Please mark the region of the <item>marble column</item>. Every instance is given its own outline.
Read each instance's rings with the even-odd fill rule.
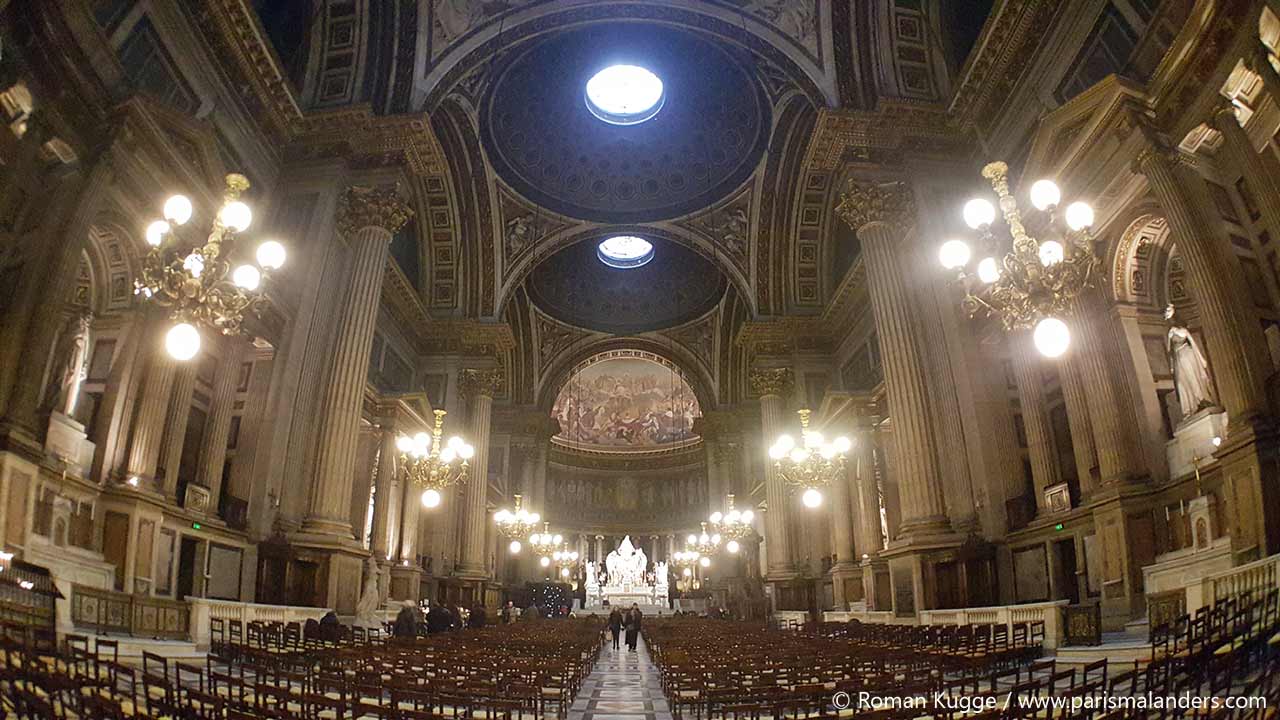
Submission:
[[[1060,482],[1060,474],[1050,421],[1045,400],[1040,359],[1034,347],[1030,332],[1025,331],[1009,334],[1009,346],[1030,458],[1033,480],[1036,493],[1035,501],[1038,512],[1045,512],[1045,489]]]
[[[1097,456],[1087,397],[1082,378],[1079,357],[1074,354],[1070,354],[1059,362],[1059,378],[1063,393],[1076,468],[1078,482],[1082,499],[1088,497],[1094,486],[1094,470],[1097,466]]]
[[[127,476],[139,478],[139,487],[148,487],[154,478],[158,461],[171,388],[176,370],[176,363],[164,350],[158,336],[153,334],[153,346],[146,373],[146,378],[134,419],[127,464]],[[162,325],[162,333],[169,325]]]
[[[791,497],[783,479],[773,463],[768,462],[765,473],[767,509],[765,519],[768,568],[767,574],[770,580],[786,580],[798,576],[792,559],[788,534],[788,513]],[[791,392],[793,385],[792,371],[787,368],[758,368],[751,371],[749,378],[752,388],[760,397],[762,428],[762,447],[769,447],[785,429],[784,397]]]
[[[832,481],[829,490],[829,497],[832,527],[832,538],[834,545],[835,564],[841,566],[850,566],[856,561],[853,518],[854,514],[849,490],[850,478],[853,474],[853,469],[847,467],[846,471]]]
[[[206,425],[201,455],[195,481],[209,490],[210,496],[209,514],[216,515],[222,486],[228,436],[233,415],[241,361],[247,343],[239,337],[228,337],[224,343],[224,355],[220,358],[218,370],[215,377],[208,421]]]
[[[865,557],[875,557],[883,548],[883,539],[881,527],[880,498],[876,477],[873,439],[870,431],[863,431],[857,435],[851,453],[849,472],[856,478],[856,508],[858,517],[857,534],[855,546],[858,553]]]
[[[868,288],[884,364],[884,382],[895,435],[895,452],[892,462],[902,495],[903,517],[900,535],[907,537],[947,532],[951,529],[946,513],[943,488],[931,432],[924,358],[920,344],[922,335],[899,255],[906,224],[912,222],[915,212],[913,197],[905,184],[850,183],[836,212],[856,231],[864,252]]]
[[[166,498],[175,503],[187,427],[189,422],[196,375],[196,363],[192,360],[177,367],[167,413],[168,436],[162,456],[165,471],[163,491]]]
[[[350,245],[350,284],[332,348],[332,368],[327,382],[323,384],[314,481],[304,531],[349,540],[352,534],[348,506],[355,465],[357,436],[382,283],[392,237],[408,220],[412,212],[393,189],[350,187],[340,195],[337,214],[337,229]]]
[[[456,569],[458,576],[469,579],[484,578],[486,565],[484,554],[486,531],[489,521],[487,509],[488,469],[491,418],[493,399],[503,386],[505,378],[501,369],[464,370],[460,380],[462,394],[470,400],[470,441],[475,449],[465,490],[465,505],[462,516],[462,538],[461,557]]]
[[[1191,291],[1196,298],[1209,355],[1213,358],[1213,372],[1221,402],[1228,412],[1231,426],[1246,424],[1266,410],[1265,380],[1271,370],[1265,338],[1252,306],[1238,263],[1229,255],[1231,247],[1204,188],[1204,181],[1189,168],[1180,168],[1175,152],[1161,149],[1154,138],[1152,144],[1139,153],[1135,163],[1150,184],[1165,213],[1171,236],[1185,264]],[[1261,202],[1269,191],[1257,186],[1254,193]]]
[[[370,548],[374,558],[380,562],[387,560],[390,536],[392,496],[397,455],[396,434],[389,423],[380,429],[376,473],[374,477],[375,482],[372,539]]]
[[[425,510],[420,499],[424,490],[406,479],[402,483],[401,501],[400,538],[398,557],[402,565],[417,566],[419,550],[418,541],[418,531],[420,516]],[[433,547],[432,552],[435,556],[432,570],[433,574],[442,574],[444,561],[442,549]],[[434,510],[438,513],[443,509],[438,507]]]

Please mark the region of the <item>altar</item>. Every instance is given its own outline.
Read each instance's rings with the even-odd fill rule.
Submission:
[[[627,535],[617,548],[609,553],[602,568],[591,562],[586,562],[586,608],[602,607],[606,602],[611,606],[628,607],[632,605],[653,606],[666,606],[668,601],[668,569],[665,562],[655,563],[652,572],[643,549],[635,547]]]

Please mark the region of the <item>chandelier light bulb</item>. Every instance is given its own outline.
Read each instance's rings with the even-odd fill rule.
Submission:
[[[819,507],[822,503],[823,499],[822,495],[816,488],[807,488],[802,495],[802,501],[805,507],[812,509]]]
[[[697,536],[693,534],[689,534],[687,537],[687,544],[692,545],[697,544]]]
[[[971,258],[971,249],[965,241],[958,239],[954,239],[944,242],[939,248],[939,259],[942,266],[948,270],[954,270],[967,265]]]
[[[556,545],[562,542],[563,540],[562,536],[560,534],[556,534],[553,541]]]
[[[984,198],[973,198],[963,206],[963,214],[964,222],[972,229],[977,230],[985,226],[989,226],[995,219],[995,208],[993,204]]]
[[[1073,231],[1079,231],[1092,226],[1094,221],[1094,211],[1090,205],[1082,201],[1078,201],[1069,205],[1066,209],[1064,217],[1066,223]]]
[[[398,451],[403,454],[408,454],[414,447],[413,440],[404,435],[397,436],[396,445]]]
[[[191,201],[185,196],[179,194],[169,197],[166,201],[163,208],[164,218],[178,225],[184,225],[192,216],[193,208]]]
[[[681,574],[685,577],[690,577],[692,574],[692,570],[689,568],[684,568]]]
[[[839,436],[832,442],[838,454],[846,454],[852,447],[852,442],[847,436]]]
[[[1058,204],[1061,199],[1061,192],[1057,185],[1052,180],[1042,179],[1035,182],[1030,189],[1030,199],[1033,206],[1042,211],[1044,211]]]
[[[512,519],[509,511],[505,509],[501,509],[495,513],[495,520],[499,523],[507,523]]]
[[[546,556],[542,556],[539,561],[540,566],[544,568],[549,566],[551,563],[551,559]]]
[[[769,448],[769,457],[774,460],[780,460],[786,457],[788,451],[779,444],[777,442]]]
[[[470,460],[474,455],[474,447],[467,443],[463,443],[460,449],[457,451],[459,456],[464,460]]]
[[[700,567],[706,568],[710,567],[711,561],[709,557],[705,557],[700,558],[699,563]]]
[[[183,322],[177,324],[167,332],[165,340],[166,349],[172,358],[179,361],[186,361],[191,359],[199,352],[201,344],[201,338],[197,329],[189,323]]]
[[[442,499],[440,494],[437,490],[431,489],[427,489],[422,493],[421,500],[424,507],[429,508],[433,508],[439,506]]]
[[[719,524],[725,518],[721,512],[717,511],[710,514],[709,521],[713,524]]]
[[[509,552],[512,554],[519,554],[522,548],[521,543],[517,540],[512,540],[509,546]]]
[[[824,444],[825,439],[822,433],[817,431],[809,431],[804,434],[804,446],[811,450],[819,448]]]
[[[247,291],[256,291],[260,285],[261,279],[261,274],[257,267],[246,264],[237,267],[233,273],[233,281],[236,286]]]
[[[744,510],[741,515],[741,522],[745,524],[749,524],[753,522],[754,515],[753,511],[749,510]]]
[[[237,232],[244,232],[249,226],[252,219],[252,213],[248,205],[240,201],[231,201],[222,208],[219,214],[219,218],[223,225],[232,229]]]
[[[994,257],[988,257],[980,261],[977,268],[977,273],[979,278],[983,283],[988,284],[996,282],[1000,277],[999,267]]]
[[[163,220],[157,220],[148,225],[145,232],[145,237],[148,244],[154,247],[160,246],[163,242],[164,236],[170,232],[171,228],[170,224]]]
[[[457,454],[453,448],[447,447],[440,453],[440,460],[447,464],[452,462],[457,458]]]
[[[727,522],[731,524],[736,524],[742,520],[742,513],[734,508],[727,516]]]
[[[1061,262],[1064,258],[1064,248],[1059,242],[1052,240],[1048,240],[1040,243],[1038,252],[1040,262],[1045,268]]]
[[[184,259],[183,266],[194,278],[200,278],[203,272],[205,264],[204,259],[198,252],[193,252]]]
[[[735,540],[730,540],[726,545],[726,550],[731,553],[734,554],[738,553],[740,549],[739,543]]]
[[[264,268],[271,270],[277,270],[285,264],[286,258],[286,251],[284,247],[280,242],[273,240],[269,240],[260,244],[256,252],[256,257],[258,264]]]
[[[415,446],[424,450],[429,450],[431,443],[431,436],[425,432],[418,432],[413,439],[413,443]]]
[[[569,577],[570,573],[569,569],[567,567],[565,568],[561,568],[560,573],[561,576],[565,578]]]
[[[809,451],[803,448],[798,447],[791,450],[789,457],[792,462],[797,464],[802,463],[809,457]]]
[[[1052,317],[1047,317],[1039,321],[1033,332],[1033,342],[1038,351],[1043,355],[1050,358],[1056,358],[1065,353],[1070,344],[1070,332],[1067,326],[1062,320]]]
[[[776,446],[782,449],[782,454],[784,455],[788,453],[795,447],[796,443],[794,438],[788,434],[781,434],[776,440]]]

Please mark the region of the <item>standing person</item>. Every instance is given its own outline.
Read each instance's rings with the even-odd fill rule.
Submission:
[[[613,608],[608,618],[608,625],[612,638],[612,650],[619,650],[619,640],[621,631],[624,623],[622,614],[617,608]]]
[[[487,619],[487,611],[483,604],[477,602],[473,607],[468,618],[467,627],[473,629],[482,628],[486,625]]]
[[[500,612],[500,620],[501,624],[508,624],[514,621],[513,617],[514,611],[514,605],[512,601],[508,601],[503,607]]]
[[[633,606],[627,614],[625,623],[626,633],[626,643],[630,651],[634,652],[637,648],[638,636],[641,626],[641,622],[642,614],[637,605],[633,604]]]

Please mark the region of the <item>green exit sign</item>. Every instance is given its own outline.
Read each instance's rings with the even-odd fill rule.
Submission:
[[[1055,531],[1060,531],[1064,530],[1064,525],[1063,523],[1059,523],[1054,526]]]
[[[198,522],[192,522],[191,527],[195,530],[200,530],[202,527],[200,523]],[[1060,525],[1059,528],[1060,530]]]

